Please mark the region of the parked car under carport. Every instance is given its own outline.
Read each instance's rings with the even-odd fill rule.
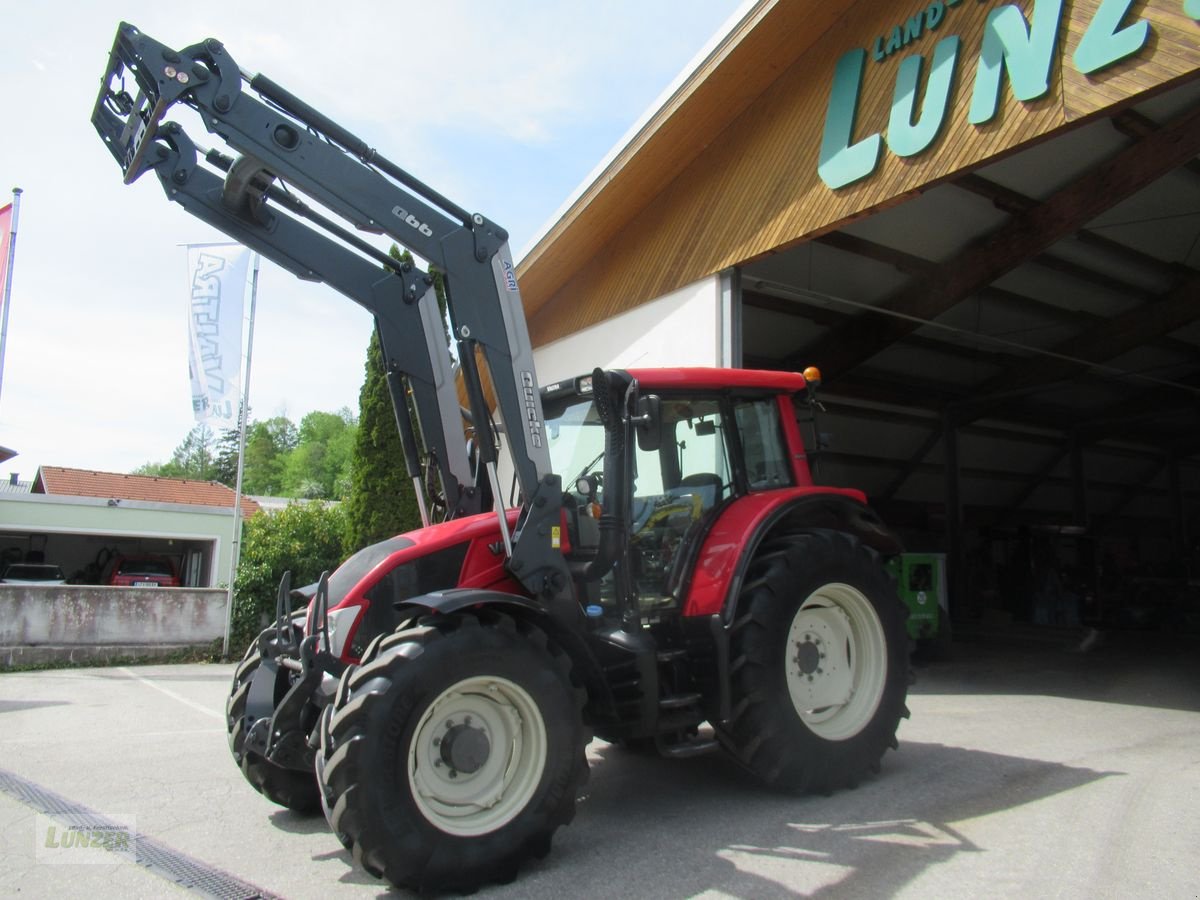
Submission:
[[[36,563],[12,563],[5,568],[0,583],[20,585],[61,585],[66,583],[65,577],[60,567],[56,564]]]

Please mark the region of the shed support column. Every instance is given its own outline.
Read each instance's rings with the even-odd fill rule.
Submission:
[[[1078,434],[1072,434],[1070,448],[1070,464],[1072,495],[1072,525],[1083,526],[1087,525],[1086,490],[1086,479],[1084,470],[1083,447]]]
[[[963,520],[960,492],[960,473],[956,423],[949,409],[943,412],[943,426],[945,469],[945,513],[948,604],[952,619],[961,617],[968,600],[967,595],[965,561],[964,557]]]
[[[1088,529],[1087,487],[1082,440],[1077,432],[1073,432],[1070,439],[1070,467],[1072,498],[1072,524],[1082,529]],[[1099,577],[1096,553],[1096,543],[1089,530],[1076,538],[1076,557],[1079,570],[1075,575],[1082,580],[1082,584],[1072,585],[1075,590],[1090,593],[1092,597],[1097,597],[1099,592]],[[1085,619],[1094,614],[1080,598],[1079,615]]]
[[[1167,458],[1168,495],[1170,515],[1171,537],[1175,559],[1184,560],[1188,558],[1188,536],[1186,526],[1185,506],[1181,481],[1179,455],[1173,451],[1168,451]]]

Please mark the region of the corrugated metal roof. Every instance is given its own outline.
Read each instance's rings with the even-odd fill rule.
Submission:
[[[27,494],[31,492],[33,482],[30,481],[14,480],[10,478],[5,478],[0,481],[0,493],[19,494]]]
[[[181,504],[225,508],[232,508],[236,492],[215,481],[198,481],[151,476],[101,472],[89,470],[50,466],[41,466],[31,492],[65,496],[77,496]],[[252,499],[244,496],[241,500],[242,515],[247,518],[259,511],[260,505]]]

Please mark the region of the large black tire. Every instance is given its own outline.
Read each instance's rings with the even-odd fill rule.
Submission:
[[[731,637],[732,709],[730,722],[716,729],[718,739],[738,762],[769,785],[792,790],[825,792],[856,785],[866,773],[876,771],[887,748],[897,746],[895,735],[900,718],[908,715],[905,703],[908,680],[906,612],[875,553],[850,535],[829,531],[815,531],[768,539],[753,558],[739,600]]]
[[[252,787],[272,802],[301,814],[314,814],[320,809],[320,796],[315,773],[283,768],[269,761],[259,754],[244,748],[246,732],[254,725],[245,721],[246,704],[252,680],[263,660],[257,639],[249,648],[235,673],[226,708],[229,746],[235,761]],[[277,705],[289,688],[287,670],[281,669],[277,676],[274,701]]]
[[[317,768],[332,829],[366,871],[397,886],[419,890],[471,890],[490,882],[512,880],[523,860],[548,854],[553,831],[573,820],[577,793],[588,773],[584,749],[590,735],[581,722],[585,692],[572,681],[570,660],[535,626],[492,611],[436,617],[378,640],[367,651],[362,665],[343,674],[333,708],[322,726],[322,749]]]

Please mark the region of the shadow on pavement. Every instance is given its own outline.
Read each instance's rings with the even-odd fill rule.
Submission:
[[[313,861],[335,863],[329,874],[344,883],[359,884],[374,887],[381,896],[390,893],[387,885],[356,866],[350,853],[342,847],[331,831],[323,815],[319,812],[314,815],[303,815],[287,810],[279,809],[268,815],[271,825],[281,831],[291,834],[324,834],[328,836],[328,851],[312,855]]]
[[[784,795],[766,789],[722,755],[672,761],[598,742],[588,749],[593,773],[573,825],[558,832],[549,858],[526,865],[514,885],[485,887],[478,896],[524,898],[687,898],[710,891],[741,898],[830,897],[889,897],[930,869],[965,853],[989,852],[964,836],[960,823],[999,814],[1125,774],[936,743],[905,741],[900,752],[886,754],[882,775],[829,797]],[[1180,710],[1200,710],[1200,661],[1196,641],[1158,634],[1109,634],[1087,653],[1074,652],[1072,643],[1023,640],[991,636],[956,642],[953,660],[920,668],[912,694],[1039,695]],[[313,857],[329,864],[329,876],[388,894],[386,886],[360,871],[330,833],[327,851]],[[279,830],[309,834],[328,830],[322,818],[305,819],[280,811],[270,818]]]
[[[827,892],[854,897],[886,897],[930,867],[961,853],[982,850],[956,832],[953,823],[1001,812],[1121,774],[931,743],[904,742],[902,753],[886,756],[883,774],[857,789],[823,797],[781,795],[762,788],[721,756],[685,763],[633,758],[614,747],[601,751],[597,782],[572,831],[583,826],[572,838],[600,845],[615,859],[629,858],[624,854],[659,850],[673,858],[663,882],[646,883],[644,869],[626,875],[619,866],[608,869],[600,896],[688,897],[712,889],[743,898],[821,896]],[[557,864],[556,878],[570,879],[571,859],[553,855],[547,862]],[[755,872],[759,868],[791,874],[784,884]],[[805,866],[822,869],[806,891]],[[695,840],[701,829],[709,839]]]
[[[58,701],[48,700],[44,701],[24,700],[10,700],[0,699],[0,714],[8,712],[58,706],[69,706],[74,704],[68,701]]]
[[[765,789],[722,755],[675,762],[598,743],[592,747],[592,778],[573,825],[558,832],[549,858],[526,865],[514,885],[485,887],[477,897],[687,898],[710,890],[741,898],[785,898],[811,896],[887,897],[931,867],[961,854],[983,851],[956,830],[954,823],[1000,812],[1087,786],[1116,773],[930,743],[905,742],[902,752],[886,755],[883,774],[864,783],[859,789],[823,797],[782,794]],[[329,876],[385,890],[386,886],[360,871],[331,834],[329,851],[313,858],[334,863]],[[327,828],[322,818],[303,819],[281,811],[270,818],[279,829],[309,833]]]

